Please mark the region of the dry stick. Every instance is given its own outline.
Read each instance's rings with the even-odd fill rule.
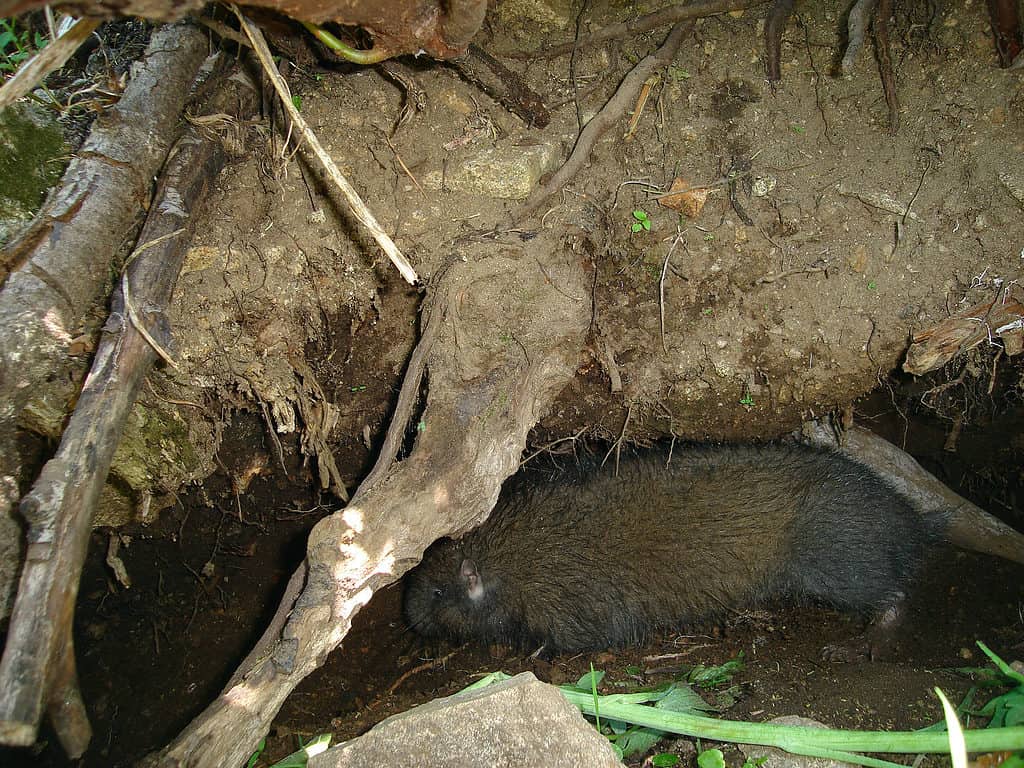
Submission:
[[[898,132],[899,114],[899,107],[893,70],[889,39],[888,24],[891,13],[891,0],[879,0],[874,19],[874,29],[880,74],[889,114],[889,135],[894,135]]]
[[[693,21],[682,21],[673,28],[660,48],[640,61],[625,77],[614,94],[596,116],[588,122],[581,132],[569,158],[552,176],[546,184],[533,192],[527,200],[511,214],[513,222],[517,222],[536,212],[549,197],[562,189],[582,168],[587,161],[597,140],[608,130],[613,127],[632,103],[643,84],[652,73],[670,62],[678,49],[684,36],[693,28]]]
[[[549,58],[570,53],[576,48],[591,45],[608,40],[629,37],[665,26],[674,25],[684,21],[718,15],[763,4],[767,0],[696,0],[696,2],[674,5],[631,21],[612,25],[590,35],[581,37],[574,41],[534,52],[511,52],[505,55],[510,58]]]
[[[292,123],[302,137],[329,178],[343,193],[355,218],[367,229],[408,283],[415,284],[419,279],[414,269],[385,231],[348,181],[341,173],[336,164],[320,143],[293,103],[288,87],[274,65],[268,46],[258,27],[249,19],[241,13],[237,6],[232,6],[268,78],[273,85]]]
[[[91,18],[79,18],[63,35],[49,44],[20,67],[17,73],[0,88],[0,111],[27,94],[49,74],[58,69],[65,63],[100,24],[101,19]]]
[[[0,670],[0,743],[23,746],[34,743],[44,706],[66,752],[75,760],[86,750],[92,733],[78,687],[71,632],[78,583],[87,548],[93,515],[126,421],[144,379],[158,355],[149,339],[167,332],[163,315],[185,256],[188,233],[195,228],[194,212],[204,199],[208,183],[226,158],[219,139],[205,139],[191,127],[172,152],[139,240],[147,243],[128,267],[126,280],[151,329],[146,335],[126,319],[125,295],[115,296],[111,314],[77,404],[54,458],[47,463],[20,507],[30,526],[28,551]],[[247,89],[223,91],[216,112],[240,99],[249,113],[256,107],[256,94]]]
[[[133,240],[151,193],[152,183],[180,129],[178,120],[194,79],[208,53],[206,37],[190,24],[175,24],[156,29],[144,56],[132,69],[133,74],[119,102],[95,126],[28,230],[0,251],[0,276],[11,270],[0,292],[0,535],[18,541],[22,535],[12,516],[19,498],[20,454],[15,443],[18,417],[31,399],[49,396],[64,398],[57,383],[67,365],[67,345],[84,318],[109,290],[110,261],[118,255],[123,243]],[[0,562],[0,615],[9,612],[8,596],[17,581],[17,563]]]
[[[775,0],[775,1],[767,16],[764,27],[766,66],[767,79],[773,83],[781,81],[781,43],[783,34],[794,6],[795,0]]]

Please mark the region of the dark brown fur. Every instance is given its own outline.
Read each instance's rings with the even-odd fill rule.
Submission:
[[[510,481],[489,520],[459,541],[443,540],[432,546],[406,580],[405,614],[410,626],[423,635],[502,643],[557,652],[616,646],[641,641],[657,628],[673,627],[772,597],[828,603],[850,611],[878,614],[893,606],[905,592],[926,547],[941,535],[942,516],[920,516],[910,503],[868,469],[838,453],[800,446],[694,447],[676,451],[666,467],[667,453],[653,452],[623,460],[616,477],[611,461],[605,468],[574,467],[550,482],[520,478]]]

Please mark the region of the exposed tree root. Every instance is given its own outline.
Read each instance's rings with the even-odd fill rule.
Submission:
[[[533,52],[510,52],[503,55],[513,58],[550,58],[571,53],[575,49],[614,39],[625,39],[652,30],[690,20],[712,16],[764,4],[768,0],[694,0],[694,2],[675,4],[632,21],[612,25],[592,34],[583,36],[574,41]]]
[[[995,44],[1001,67],[1008,68],[1014,65],[1021,55],[1023,40],[1018,0],[987,0]]]
[[[889,130],[890,135],[897,135],[899,124],[899,107],[892,61],[888,27],[892,9],[892,0],[879,0],[875,13],[873,27],[878,61],[881,80],[888,110]]]
[[[219,137],[204,137],[193,124],[173,150],[140,238],[141,242],[125,271],[91,369],[55,457],[48,462],[20,507],[29,524],[28,549],[0,668],[0,743],[27,747],[34,742],[44,708],[66,752],[74,759],[84,753],[92,734],[78,687],[72,638],[72,622],[79,579],[92,526],[92,517],[128,416],[144,379],[158,356],[167,357],[168,326],[164,315],[196,221],[195,210],[204,201],[207,187],[227,158]],[[255,109],[259,97],[252,89],[222,90],[216,102],[206,108],[220,115],[237,103],[246,119]]]
[[[847,27],[847,47],[840,64],[840,70],[845,75],[849,75],[852,71],[857,58],[863,46],[870,18],[879,0],[858,0],[849,11]]]
[[[693,28],[693,21],[681,21],[673,28],[661,46],[657,50],[640,61],[625,77],[614,94],[596,116],[588,122],[581,132],[569,158],[551,177],[548,182],[533,192],[512,214],[512,221],[518,222],[538,211],[548,198],[562,189],[583,168],[599,138],[618,122],[629,106],[633,104],[645,80],[657,70],[670,64],[683,39]]]
[[[805,425],[805,433],[814,442],[835,447],[873,469],[894,487],[917,504],[923,513],[950,514],[947,538],[954,546],[1004,558],[1013,562],[1024,564],[1024,535],[1008,526],[949,488],[928,472],[913,458],[893,444],[859,426],[854,426],[844,432],[838,444],[832,431],[818,422]]]
[[[795,0],[776,0],[766,17],[764,29],[766,66],[767,79],[773,83],[781,81],[781,65],[780,61],[782,36],[794,6]]]
[[[550,114],[541,97],[529,87],[519,74],[510,70],[480,47],[474,45],[470,45],[466,56],[450,60],[448,65],[455,68],[459,73],[532,127],[543,128],[550,123]]]
[[[294,576],[275,620],[284,627],[272,627],[226,689],[168,748],[146,760],[146,765],[205,767],[243,764],[292,689],[322,662],[348,632],[353,617],[377,589],[396,580],[420,558],[425,547],[442,535],[459,535],[480,522],[495,504],[503,480],[517,468],[528,431],[575,372],[590,316],[589,302],[567,300],[563,294],[586,296],[585,278],[578,263],[561,261],[560,249],[542,237],[529,243],[530,253],[495,253],[490,243],[440,276],[423,336],[438,335],[427,357],[430,391],[413,454],[390,469],[379,484],[359,490],[347,508],[319,522],[310,535],[305,567]],[[493,329],[485,338],[468,335],[469,328]],[[502,341],[510,333],[519,344]],[[529,269],[538,259],[543,267]]]

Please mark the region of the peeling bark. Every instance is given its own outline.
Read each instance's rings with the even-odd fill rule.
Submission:
[[[424,549],[439,536],[461,534],[483,520],[495,503],[503,481],[516,469],[528,432],[575,372],[590,316],[589,301],[566,299],[566,295],[586,296],[584,275],[578,264],[562,260],[550,243],[532,242],[528,253],[495,256],[456,264],[439,278],[429,324],[441,324],[428,359],[430,393],[412,456],[393,467],[379,484],[359,493],[346,509],[322,520],[310,534],[305,567],[305,587],[293,602],[304,572],[297,572],[276,618],[288,617],[282,631],[274,625],[219,697],[164,751],[147,759],[144,765],[207,767],[242,764],[265,733],[285,698],[344,639],[354,615],[379,588],[395,581],[419,560]],[[492,328],[487,339],[468,335],[467,329]],[[513,335],[519,344],[502,342],[498,328]],[[503,313],[500,323],[495,320],[496,307]]]

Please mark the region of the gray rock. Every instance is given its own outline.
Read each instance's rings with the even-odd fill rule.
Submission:
[[[436,700],[387,719],[362,736],[339,745],[310,759],[309,768],[421,768],[496,768],[577,766],[581,768],[622,767],[610,745],[556,689],[537,680],[532,673],[526,672],[499,683]]]
[[[444,179],[444,187],[451,191],[481,195],[494,198],[517,200],[526,198],[538,184],[540,176],[556,167],[558,160],[557,148],[549,143],[526,146],[504,144],[497,147],[483,149],[460,160],[453,160]],[[442,183],[440,170],[425,175],[422,186],[440,190]]]

